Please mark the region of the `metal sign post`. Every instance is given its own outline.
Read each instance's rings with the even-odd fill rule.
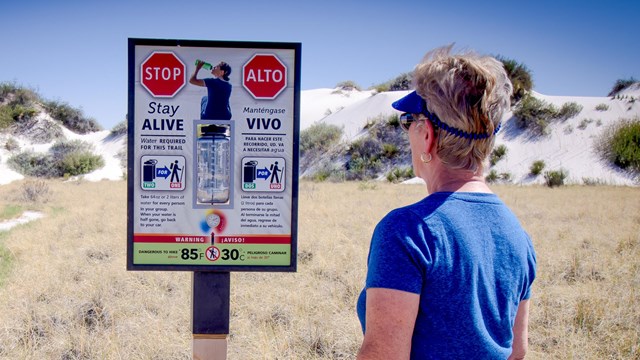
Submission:
[[[225,360],[227,352],[227,341],[229,333],[230,305],[230,272],[194,272],[193,277],[192,322],[193,344],[193,360]]]

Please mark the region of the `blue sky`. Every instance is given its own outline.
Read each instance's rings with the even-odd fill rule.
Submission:
[[[617,79],[640,78],[640,50],[637,25],[640,1],[512,1],[380,1],[328,0],[216,1],[120,0],[105,1],[79,0],[22,0],[0,2],[0,33],[3,37],[0,59],[0,82],[10,81],[33,89],[46,99],[66,102],[94,118],[107,129],[124,120],[127,107],[127,38],[132,38],[297,42],[302,43],[302,90],[333,87],[341,81],[352,80],[364,88],[384,82],[412,69],[429,49],[455,42],[457,48],[470,48],[482,53],[505,56],[523,63],[533,72],[534,90],[547,95],[580,96],[606,96]]]

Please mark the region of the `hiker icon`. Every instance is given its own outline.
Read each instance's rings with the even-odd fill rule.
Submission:
[[[270,183],[274,183],[279,184],[280,182],[279,171],[281,174],[283,170],[279,169],[278,165],[278,161],[274,161],[276,162],[270,166],[270,171],[272,172],[270,180]]]
[[[175,159],[174,163],[170,164],[171,173],[171,177],[170,182],[181,182],[183,173],[183,168],[179,168],[179,161]]]

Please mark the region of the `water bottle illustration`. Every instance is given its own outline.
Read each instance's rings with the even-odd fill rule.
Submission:
[[[213,65],[209,63],[199,59],[197,61],[196,59],[195,65],[197,66],[199,61],[200,62],[203,63],[202,68],[207,70],[211,70],[213,67]]]
[[[225,203],[229,200],[230,180],[230,151],[229,126],[208,125],[201,128],[202,135],[197,139],[197,200],[201,203]]]

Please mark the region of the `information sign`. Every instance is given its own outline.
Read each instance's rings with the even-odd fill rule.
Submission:
[[[236,42],[181,40],[129,39],[128,80],[128,270],[240,271],[295,271],[297,251],[298,156],[300,81],[300,43]]]

